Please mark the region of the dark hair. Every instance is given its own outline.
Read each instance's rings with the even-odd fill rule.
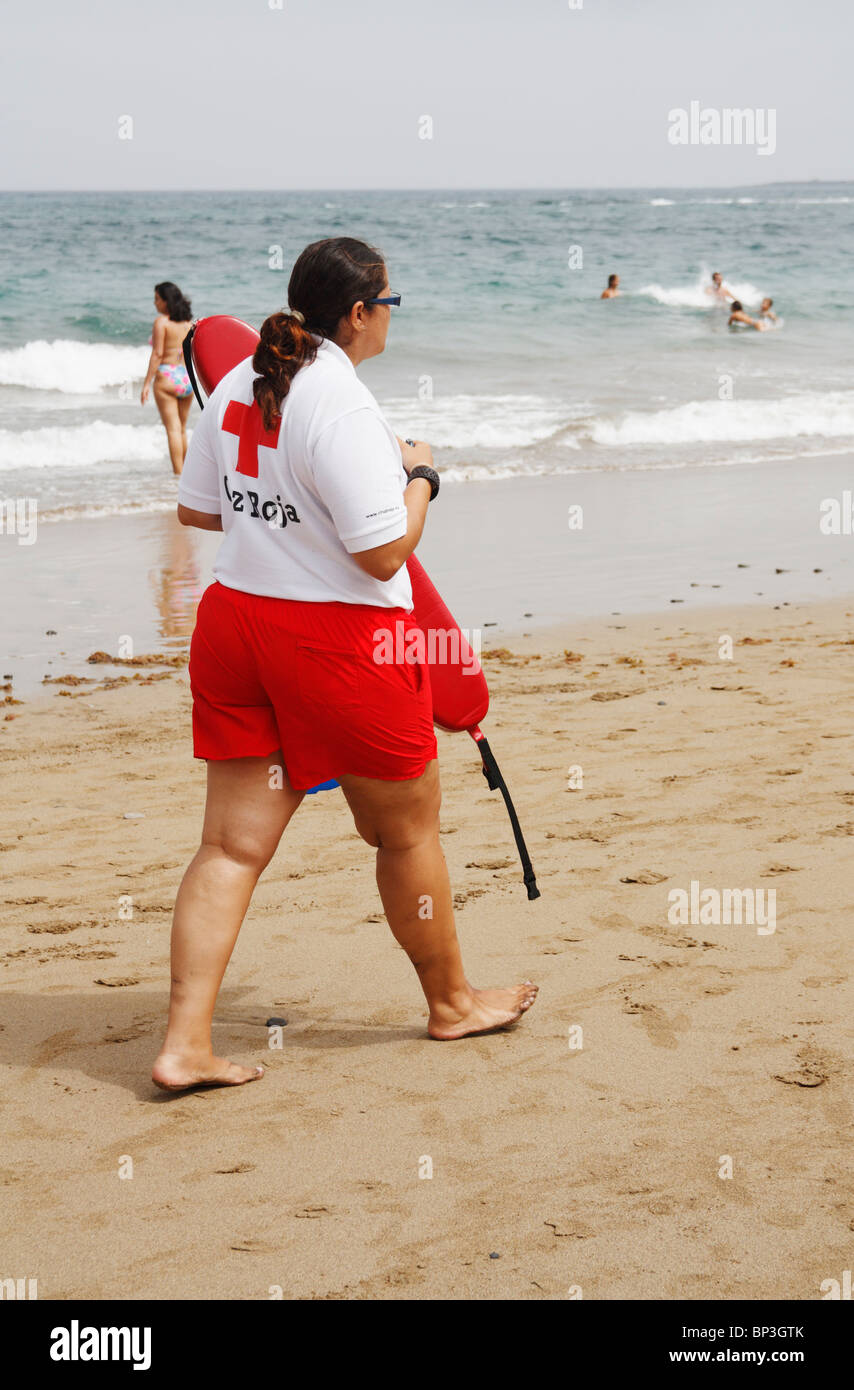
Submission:
[[[617,274],[610,274],[608,278],[608,286],[609,288],[613,287],[619,278]]]
[[[721,273],[718,271],[714,272],[713,272],[711,276],[712,280],[716,279],[717,278],[721,278]]]
[[[190,301],[185,298],[178,286],[171,282],[161,282],[155,286],[155,293],[166,302],[168,316],[171,321],[184,322],[192,319],[192,311]]]
[[[731,304],[731,312],[743,312],[743,306],[741,302],[737,300],[733,300]]]
[[[272,429],[296,373],[314,360],[317,350],[316,336],[333,340],[343,317],[347,316],[355,303],[379,296],[385,285],[386,267],[381,252],[363,242],[349,237],[333,237],[312,243],[303,250],[293,267],[288,286],[288,305],[304,317],[304,325],[284,310],[267,317],[261,328],[261,339],[253,358],[253,366],[258,375],[253,384],[253,395],[261,410],[265,429]]]
[[[768,307],[774,306],[773,305],[773,299],[769,297],[766,297]]]

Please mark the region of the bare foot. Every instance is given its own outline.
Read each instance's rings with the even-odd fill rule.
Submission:
[[[265,1071],[262,1067],[249,1068],[211,1055],[195,1058],[180,1054],[162,1052],[153,1066],[152,1077],[155,1084],[163,1090],[178,1091],[199,1087],[236,1086],[259,1079]]]
[[[472,1035],[494,1032],[515,1023],[534,1003],[539,987],[527,981],[514,988],[504,988],[473,990],[471,1005],[455,1019],[445,1017],[438,1021],[431,1015],[428,1025],[429,1036],[436,1040],[450,1040]]]

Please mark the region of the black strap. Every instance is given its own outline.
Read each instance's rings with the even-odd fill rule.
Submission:
[[[483,763],[482,770],[490,790],[499,789],[506,804],[523,870],[523,878],[527,891],[528,900],[534,900],[540,896],[540,891],[537,886],[534,872],[514,806],[507,787],[493,754],[485,737],[481,737],[476,741]]]
[[[200,408],[204,410],[204,405],[197,382],[192,359],[192,342],[198,322],[194,322],[183,342],[183,353],[185,366],[197,401]]]

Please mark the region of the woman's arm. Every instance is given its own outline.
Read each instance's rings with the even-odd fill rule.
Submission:
[[[360,552],[352,552],[352,557],[363,570],[374,578],[383,581],[388,581],[397,573],[418,545],[422,534],[432,490],[429,481],[421,476],[407,484],[403,495],[408,517],[407,531],[397,540]]]
[[[159,315],[153,326],[152,335],[152,348],[140,399],[144,406],[149,396],[151,384],[156,374],[157,369],[162,360],[165,344],[165,318]]]
[[[187,507],[179,503],[177,509],[178,520],[183,525],[210,531],[222,531],[223,527],[221,514],[198,511]]]

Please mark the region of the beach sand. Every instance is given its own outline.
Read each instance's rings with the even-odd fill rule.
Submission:
[[[3,781],[2,876],[3,1237],[0,1277],[37,1278],[39,1298],[286,1299],[559,1299],[810,1298],[851,1264],[854,1197],[852,1178],[850,915],[854,892],[854,755],[850,697],[854,600],[775,608],[770,606],[599,619],[521,636],[484,660],[493,700],[484,728],[513,794],[543,895],[528,903],[506,813],[467,736],[439,734],[443,834],[468,972],[474,984],[539,981],[540,1001],[515,1031],[446,1045],[429,1042],[417,979],[382,918],[370,849],[357,837],[340,791],[306,798],[258,889],[222,990],[214,1032],[220,1053],[268,1067],[263,1081],[243,1088],[167,1097],[148,1080],[166,1019],[170,911],[181,874],[199,839],[205,768],[192,759],[186,672],[148,667],[111,690],[78,686],[9,708],[0,733]],[[776,890],[776,932],[745,925],[670,925],[668,892],[690,886]],[[281,1050],[268,1049],[265,1021],[285,1016]],[[733,637],[733,660],[719,658],[720,635]],[[569,786],[573,766],[583,768],[583,788]]]

